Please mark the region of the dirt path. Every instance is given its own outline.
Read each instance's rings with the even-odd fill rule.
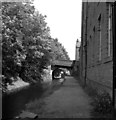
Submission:
[[[65,82],[59,89],[55,91],[50,95],[44,98],[44,100],[43,100],[45,104],[43,106],[43,110],[42,115],[39,115],[40,118],[90,118],[90,112],[91,108],[90,103],[91,99],[85,94],[83,90],[78,83],[73,77],[66,77],[66,81]]]

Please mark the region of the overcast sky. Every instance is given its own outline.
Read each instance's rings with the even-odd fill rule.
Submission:
[[[80,41],[81,33],[81,4],[82,0],[35,0],[35,7],[40,11],[38,12],[42,13],[42,14],[47,16],[46,21],[47,22],[49,27],[50,27],[51,37],[54,38],[58,38],[59,42],[65,47],[68,53],[71,60],[75,60],[75,48],[77,37]]]

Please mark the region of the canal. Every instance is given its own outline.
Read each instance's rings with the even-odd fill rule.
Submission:
[[[36,85],[32,85],[24,89],[17,92],[12,93],[7,95],[4,95],[2,99],[3,99],[2,102],[2,119],[11,119],[19,115],[21,112],[22,111],[25,109],[25,105],[29,102],[35,99],[39,99],[41,96],[43,92],[43,91],[37,83]]]

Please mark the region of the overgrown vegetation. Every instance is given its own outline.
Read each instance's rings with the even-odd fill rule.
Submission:
[[[104,93],[98,94],[93,98],[92,106],[93,104],[93,110],[94,116],[95,114],[100,116],[101,118],[101,116],[104,117],[112,117],[112,100],[110,96],[107,92],[102,92]]]
[[[2,2],[2,45],[2,73],[3,81],[2,81],[4,86],[7,86],[7,83],[12,85],[13,79],[10,78],[12,77],[16,80],[15,78],[18,76],[24,80],[24,81],[32,83],[36,81],[41,83],[42,78],[40,77],[43,73],[43,69],[45,69],[47,65],[49,65],[52,60],[59,59],[69,59],[68,55],[64,47],[59,43],[57,39],[52,38],[50,34],[50,29],[47,25],[46,21],[45,20],[46,16],[44,16],[37,11],[35,9],[31,1],[26,3],[22,2]]]
[[[92,109],[91,113],[92,117],[99,118],[111,118],[112,116],[112,111],[113,113],[112,106],[112,100],[110,94],[105,91],[99,92],[95,89],[91,88],[93,87],[86,86],[84,89],[87,94],[92,98],[91,105],[92,105]]]
[[[79,84],[83,87],[84,91],[92,98],[91,101],[92,108],[91,115],[93,118],[112,118],[113,113],[112,104],[112,99],[110,95],[110,94],[105,91],[102,91],[102,92],[94,88],[89,85],[83,86],[83,84],[80,79],[79,76],[75,76],[76,79],[78,79]]]

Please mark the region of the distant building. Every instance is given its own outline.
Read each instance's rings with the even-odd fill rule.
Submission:
[[[80,46],[80,42],[77,38],[76,44],[75,55],[75,60],[78,61],[79,61],[79,50]]]
[[[79,75],[79,61],[80,57],[79,52],[81,42],[77,39],[75,49],[75,60],[73,60],[73,73],[72,71],[73,75]]]
[[[113,43],[112,45],[113,39],[113,29],[112,18],[113,16],[112,11],[112,7],[113,1],[112,3],[108,2],[83,2],[82,5],[82,29],[80,55],[80,75],[83,85],[90,85],[94,88],[95,88],[99,91],[104,90],[110,93],[110,95],[112,95],[113,79]]]

